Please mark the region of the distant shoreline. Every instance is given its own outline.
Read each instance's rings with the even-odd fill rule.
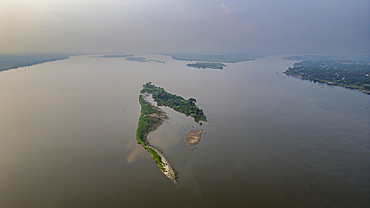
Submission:
[[[27,67],[35,65],[44,63],[67,59],[71,57],[63,55],[47,55],[40,54],[36,55],[0,55],[0,72],[5,71],[11,70],[12,69],[16,69],[22,67]]]
[[[207,54],[209,55],[203,54],[166,54],[170,56],[175,60],[186,61],[198,62],[196,61],[203,62],[226,63],[234,63],[248,61],[255,60],[258,58],[263,58],[264,56],[257,55],[237,54],[221,54],[215,55]]]
[[[370,95],[370,62],[367,60],[343,58],[342,59],[335,57],[319,57],[315,58],[306,60],[294,63],[293,67],[289,67],[284,73],[287,75],[291,75],[302,79],[309,80],[316,82],[324,83],[335,86],[344,87],[348,89],[353,89]]]
[[[370,91],[360,89],[349,86],[343,85],[336,83],[329,82],[324,80],[313,79],[307,78],[297,75],[292,74],[288,74],[284,72],[285,74],[289,76],[293,76],[301,79],[306,80],[322,83],[329,85],[337,86],[339,87],[343,87],[347,89],[350,89],[365,93],[365,94],[369,94],[370,96]]]

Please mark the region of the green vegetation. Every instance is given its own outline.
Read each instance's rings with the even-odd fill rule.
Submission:
[[[176,60],[189,61],[193,61],[212,62],[233,63],[235,63],[245,61],[256,60],[256,58],[261,58],[265,56],[263,56],[246,54],[219,54],[215,55],[197,54],[171,54],[171,57]]]
[[[139,145],[140,144],[150,153],[155,161],[158,165],[161,170],[164,171],[163,163],[161,160],[161,158],[155,150],[148,146],[148,144],[146,140],[145,135],[150,132],[150,127],[152,126],[153,120],[147,115],[150,114],[157,113],[151,106],[151,105],[144,100],[140,94],[139,101],[141,105],[141,114],[140,116],[137,130],[136,135]]]
[[[146,145],[145,134],[150,132],[149,127],[150,127],[152,123],[152,119],[146,115],[145,114],[141,114],[141,116],[140,116],[137,130],[136,135],[139,143],[143,145],[145,147]]]
[[[170,107],[177,111],[186,115],[189,116],[193,117],[196,122],[202,121],[206,121],[206,118],[204,114],[203,115],[203,110],[198,108],[195,104],[196,100],[194,98],[190,98],[186,101],[183,97],[179,96],[166,92],[163,88],[157,87],[151,84],[151,82],[149,82],[144,85],[143,84],[143,89],[139,92],[144,93],[146,92],[152,94],[154,99],[158,104],[158,105],[162,105]]]
[[[151,107],[151,104],[147,103],[142,97],[141,95],[139,98],[139,101],[141,105],[141,113],[145,115],[155,113],[157,112]]]
[[[0,55],[0,71],[4,71],[17,68],[22,67],[30,66],[46,62],[49,62],[59,60],[68,59],[69,57],[65,55],[49,54],[25,54],[21,55],[17,54],[19,55]]]
[[[220,69],[222,70],[224,66],[226,66],[225,64],[219,63],[202,62],[197,62],[194,64],[187,64],[187,66],[197,68],[201,68],[206,69],[204,68]]]
[[[370,94],[370,61],[339,60],[331,59],[328,60],[316,59],[313,60],[308,60],[297,63],[294,64],[293,68],[289,67],[284,73],[288,75],[292,75],[304,79],[327,83],[327,84],[340,86],[355,89]]]
[[[145,147],[152,156],[154,160],[158,165],[161,170],[164,171],[165,171],[164,167],[162,166],[164,165],[161,159],[161,158],[155,150],[149,147]]]
[[[166,119],[167,115],[158,108],[153,106],[145,100],[144,101],[143,95],[139,95],[139,102],[141,106],[141,113],[136,134],[137,139],[139,144],[141,144],[151,155],[158,166],[167,177],[176,182],[177,178],[178,180],[177,174],[168,163],[164,157],[161,153],[156,153],[161,150],[159,150],[149,144],[147,140],[147,136],[150,131],[154,131],[157,127],[163,123],[163,119]],[[198,108],[195,104],[196,100],[194,98],[190,98],[187,100],[179,96],[171,94],[167,92],[162,88],[156,87],[149,82],[144,85],[142,90],[139,92],[144,93],[148,93],[152,94],[155,101],[160,105],[165,105],[170,107],[180,112],[193,117],[197,122],[200,120],[206,121],[206,117],[204,115],[202,110]],[[164,167],[165,163],[166,163],[167,172]]]

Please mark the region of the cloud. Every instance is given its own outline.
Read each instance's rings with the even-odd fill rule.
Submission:
[[[231,13],[231,9],[223,3],[221,5],[221,9],[224,10],[225,13],[227,14]]]
[[[49,9],[48,11],[50,15],[60,19],[67,20],[71,20],[72,18],[72,16],[68,14],[64,13],[54,9]]]

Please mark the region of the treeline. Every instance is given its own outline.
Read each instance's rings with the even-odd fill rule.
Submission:
[[[176,60],[189,61],[193,61],[212,62],[233,63],[235,63],[245,61],[256,60],[256,58],[261,58],[265,56],[246,54],[197,54],[169,54],[172,58]]]
[[[17,68],[22,67],[30,66],[46,62],[49,62],[59,60],[68,59],[69,57],[65,55],[45,54],[25,54],[21,55],[17,54],[18,55],[0,55],[0,71],[4,71]]]
[[[197,62],[192,64],[191,63],[187,64],[188,67],[201,68],[206,69],[204,68],[220,69],[222,70],[225,65],[226,67],[226,65],[221,63],[217,63],[201,62]]]
[[[152,94],[154,99],[158,104],[159,105],[167,106],[172,108],[177,111],[186,115],[194,118],[196,122],[203,121],[207,121],[202,109],[200,109],[195,105],[196,99],[192,98],[185,100],[183,97],[166,92],[163,88],[152,85],[151,82],[149,82],[144,85],[143,86],[143,90],[142,88],[141,93],[145,93],[146,92]]]
[[[141,95],[140,94],[139,101],[141,105],[141,114],[140,116],[137,130],[136,135],[139,143],[143,145],[144,147],[147,145],[146,142],[145,137],[144,139],[146,133],[149,133],[149,128],[151,125],[153,121],[149,116],[146,115],[150,114],[153,113],[153,112],[147,109],[147,105],[149,105],[149,108],[155,112],[148,103],[145,102]]]
[[[293,67],[289,67],[284,73],[288,75],[291,75],[310,80],[328,83],[329,84],[352,88],[355,89],[369,91],[370,89],[370,63],[365,61],[350,61],[320,60],[308,60],[297,63],[295,63]]]
[[[370,54],[352,54],[350,55],[340,55],[335,56],[331,55],[301,55],[295,56],[283,57],[283,59],[290,60],[305,61],[303,60],[317,61],[321,61],[348,62],[348,61],[351,62],[355,61],[358,62],[369,62],[370,60]]]
[[[151,126],[153,122],[152,118],[149,117],[148,114],[157,113],[151,106],[149,103],[145,102],[145,101],[142,97],[140,94],[139,101],[141,105],[141,114],[139,118],[138,128],[137,129],[136,136],[139,144],[141,144],[151,155],[162,171],[164,171],[163,163],[161,160],[161,158],[155,150],[149,147],[146,140],[145,135],[150,132],[150,126]]]

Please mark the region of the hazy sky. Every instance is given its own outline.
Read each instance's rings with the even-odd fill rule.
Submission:
[[[370,0],[212,0],[60,0],[0,0],[0,53],[37,52],[181,52],[216,53],[251,52],[325,53],[357,53],[370,52]]]

